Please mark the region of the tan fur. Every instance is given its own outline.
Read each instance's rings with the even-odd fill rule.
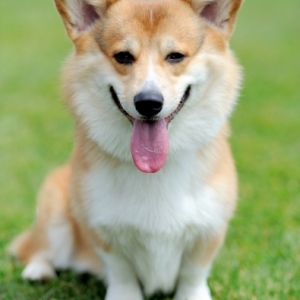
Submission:
[[[45,232],[47,225],[47,221],[57,217],[69,219],[70,212],[69,207],[69,194],[68,190],[70,178],[70,166],[66,165],[58,169],[49,175],[43,184],[40,191],[38,199],[38,205],[36,223],[32,229],[19,236],[11,246],[11,252],[16,256],[20,258],[23,262],[28,263],[31,257],[36,253],[42,251],[47,248],[48,245]]]
[[[209,265],[217,253],[223,242],[225,237],[225,229],[224,232],[221,232],[214,236],[209,236],[205,241],[204,248],[203,245],[203,241],[198,241],[200,242],[196,243],[194,248],[191,253],[190,258],[193,263],[198,264],[205,267]]]
[[[72,227],[74,236],[74,259],[88,262],[91,267],[89,271],[95,274],[98,274],[102,267],[101,262],[94,252],[89,238],[78,223],[72,216],[70,208],[70,197],[69,193],[71,170],[71,166],[68,164],[56,170],[49,175],[42,186],[39,194],[36,221],[33,228],[18,236],[10,246],[10,252],[24,263],[29,263],[35,256],[48,250],[49,244],[47,238],[48,232],[53,222],[62,221],[66,221],[70,223]],[[101,244],[104,248],[108,249],[108,246],[104,245],[99,239],[91,239],[98,244],[97,245]]]
[[[96,253],[97,249],[108,255],[114,252],[115,245],[98,227],[91,225],[90,214],[90,203],[86,193],[92,188],[86,186],[88,178],[92,177],[95,166],[101,166],[116,174],[130,165],[132,161],[121,158],[105,149],[103,145],[95,141],[89,131],[91,126],[85,122],[75,100],[78,93],[76,77],[84,82],[89,80],[87,75],[97,67],[88,64],[84,57],[86,53],[100,53],[105,57],[97,68],[112,69],[115,75],[124,87],[124,105],[130,106],[129,101],[140,91],[149,70],[152,66],[162,83],[162,89],[171,99],[175,92],[174,88],[178,78],[190,70],[194,57],[199,53],[215,55],[216,60],[203,59],[203,65],[208,65],[212,82],[203,95],[204,100],[217,84],[214,80],[226,77],[226,96],[217,109],[230,115],[239,83],[240,71],[228,46],[228,40],[233,30],[236,14],[243,0],[231,0],[228,20],[223,20],[227,26],[223,28],[217,28],[198,18],[193,9],[200,10],[211,1],[179,0],[148,1],[136,0],[131,1],[121,0],[88,0],[89,4],[97,5],[97,12],[100,17],[93,27],[81,32],[76,30],[67,8],[67,0],[55,0],[56,6],[66,27],[68,34],[75,46],[74,54],[67,60],[63,81],[65,98],[75,120],[75,142],[70,164],[64,166],[51,173],[42,186],[38,199],[38,211],[35,224],[32,229],[19,236],[11,246],[11,252],[27,264],[37,256],[50,248],[48,236],[54,222],[68,223],[72,230],[72,256],[68,267],[81,270],[78,266],[78,262],[84,262],[86,270],[98,276],[102,275],[102,263]],[[191,263],[208,269],[224,239],[228,222],[232,216],[235,209],[237,196],[237,180],[233,160],[227,140],[229,135],[229,125],[225,120],[213,139],[198,150],[194,163],[204,169],[197,181],[212,189],[217,196],[211,198],[212,206],[223,208],[222,214],[223,222],[219,227],[208,232],[193,244],[186,259]],[[137,62],[133,65],[119,64],[113,56],[120,51],[129,51]],[[181,64],[169,64],[165,58],[171,51],[183,53],[186,57]],[[206,104],[200,102],[194,105],[200,111]],[[184,21],[174,31],[174,23]],[[131,126],[126,119],[123,126]],[[99,180],[99,187],[105,188]],[[173,130],[171,121],[169,131]]]

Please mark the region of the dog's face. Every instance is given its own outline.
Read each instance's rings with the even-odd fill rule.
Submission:
[[[131,0],[55,0],[63,19],[70,37],[74,42],[76,50],[67,63],[65,75],[65,88],[69,104],[81,126],[85,126],[88,135],[105,151],[121,160],[133,160],[138,169],[147,173],[159,171],[166,162],[168,152],[171,156],[183,151],[193,151],[209,142],[218,132],[230,113],[235,101],[240,78],[239,69],[228,48],[228,41],[241,0],[169,0],[163,1]]]

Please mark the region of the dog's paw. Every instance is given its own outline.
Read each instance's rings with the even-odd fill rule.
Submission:
[[[39,260],[37,261],[33,261],[28,264],[25,268],[22,273],[22,278],[24,279],[36,281],[39,280],[46,280],[51,279],[56,277],[56,274],[54,268],[46,261]]]
[[[132,285],[134,286],[124,285],[119,285],[117,286],[109,286],[106,295],[105,300],[142,300],[143,298],[142,293],[139,287]]]
[[[205,284],[204,284],[202,285],[201,285],[197,288],[192,288],[185,287],[185,288],[178,291],[173,299],[174,300],[212,300],[212,299],[209,287]]]

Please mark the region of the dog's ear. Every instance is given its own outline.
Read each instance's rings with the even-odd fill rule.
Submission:
[[[73,41],[81,35],[91,30],[96,23],[102,16],[110,5],[119,0],[54,0],[57,8],[62,18],[69,36]]]
[[[232,32],[234,28],[235,21],[237,13],[243,1],[244,0],[184,0],[191,5],[196,12],[208,22],[224,31],[229,37]]]

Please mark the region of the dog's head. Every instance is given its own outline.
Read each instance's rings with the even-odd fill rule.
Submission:
[[[158,171],[165,163],[168,155],[175,155],[184,151],[194,151],[209,142],[218,132],[228,117],[236,100],[240,77],[240,71],[228,47],[228,40],[233,30],[236,14],[243,0],[54,0],[62,17],[68,33],[75,46],[75,52],[67,62],[65,76],[65,89],[70,107],[81,124],[85,127],[90,138],[97,142],[104,151],[123,160],[129,160],[131,156],[138,169],[149,173]]]

